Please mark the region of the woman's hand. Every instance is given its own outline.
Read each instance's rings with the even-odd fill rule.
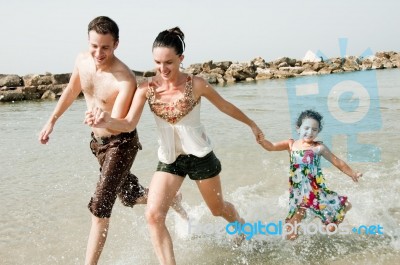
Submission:
[[[88,124],[89,126],[93,126],[95,119],[92,111],[91,110],[87,110],[85,113],[85,115],[84,124]]]
[[[251,127],[252,130],[254,135],[255,135],[257,143],[259,143],[264,139],[264,135],[260,128],[254,123]]]
[[[106,128],[111,119],[111,114],[108,112],[104,111],[97,107],[96,106],[93,110],[89,110],[85,112],[85,118],[84,123],[87,124],[92,127],[101,128]]]

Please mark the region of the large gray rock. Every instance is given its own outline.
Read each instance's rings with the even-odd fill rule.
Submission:
[[[383,62],[383,67],[387,69],[394,68],[395,66],[395,64],[389,59],[385,58],[384,60],[383,58],[382,64]]]
[[[318,72],[312,69],[307,69],[305,70],[299,75],[304,76],[317,75],[318,73]]]
[[[189,66],[190,67],[184,69],[183,72],[188,74],[197,75],[202,72],[202,64],[198,63],[197,64],[193,64]]]
[[[299,66],[294,66],[296,67],[282,67],[278,69],[281,71],[287,72],[294,75],[297,75],[304,71],[304,68]]]
[[[48,85],[52,84],[52,75],[45,75],[33,74],[29,74],[31,75],[27,75],[23,76],[24,86],[33,86]]]
[[[387,59],[390,59],[390,55],[389,52],[376,52],[375,55],[376,58],[385,59],[383,58]]]
[[[24,87],[22,88],[22,92],[24,95],[24,100],[37,100],[41,98],[41,94],[38,90],[37,87],[29,86],[31,87]]]
[[[219,82],[218,79],[223,77],[221,76],[223,75],[220,75],[216,73],[205,72],[201,72],[198,76],[204,78],[207,82],[211,84],[215,84]]]
[[[269,64],[265,62],[265,60],[263,58],[259,57],[255,58],[251,61],[253,63],[257,70],[257,68],[259,68],[264,69],[270,66],[269,65]]]
[[[272,73],[271,69],[263,68],[257,68],[256,70],[257,76],[254,78],[257,80],[272,79],[274,76],[273,71]]]
[[[204,62],[202,65],[202,72],[208,73],[209,72],[211,71],[209,70],[216,68],[216,65],[212,63],[214,62],[212,60],[210,61]]]
[[[8,75],[0,74],[0,87],[6,86],[9,87],[18,87],[23,85],[23,82],[21,77],[17,75]]]
[[[225,71],[229,68],[232,63],[231,61],[223,61],[219,62],[214,62],[215,67],[218,68],[223,69],[221,70]]]
[[[394,53],[391,57],[390,59],[395,67],[400,68],[400,54],[396,53]]]
[[[323,74],[321,75],[328,74],[332,73],[332,70],[328,67],[330,66],[327,66],[323,68],[318,71],[318,74]]]
[[[274,72],[274,77],[277,78],[281,79],[290,78],[295,76],[295,74],[288,71],[283,71],[279,69],[279,70]]]
[[[373,62],[369,59],[365,59],[363,60],[362,61],[360,67],[361,70],[368,70],[372,69],[372,66]]]
[[[315,62],[312,66],[312,70],[317,72],[321,70],[322,68],[326,67],[326,64],[322,62]]]
[[[224,76],[226,80],[230,79],[229,80],[233,77],[236,81],[243,81],[250,77],[254,79],[257,75],[256,71],[255,70],[254,64],[250,63],[232,63],[228,69],[226,71]]]
[[[71,76],[71,73],[67,73],[63,74],[56,74],[52,75],[52,84],[56,85],[61,84],[68,84],[69,81]]]
[[[53,92],[49,90],[48,90],[42,94],[41,99],[46,100],[55,100],[56,98],[56,94]]]
[[[6,102],[21,101],[25,99],[24,96],[24,94],[22,92],[22,87],[18,87],[14,90],[0,91],[0,102]]]
[[[67,84],[61,84],[57,85],[41,85],[37,87],[38,90],[42,95],[45,91],[49,90],[55,93],[55,94],[59,94],[63,92],[63,91],[67,86]]]
[[[360,70],[359,62],[360,62],[358,58],[353,56],[351,56],[346,58],[342,66],[342,69],[345,71],[356,71]]]
[[[296,59],[294,59],[287,57],[281,57],[271,63],[277,66],[282,65],[281,67],[290,66],[292,67],[295,66],[296,62],[297,62]]]
[[[333,71],[342,70],[341,67],[341,63],[339,63],[336,61],[337,62],[332,62],[328,64],[327,65],[329,69],[333,72]]]
[[[371,69],[384,69],[384,65],[382,61],[382,58],[380,58],[376,57],[373,61]]]

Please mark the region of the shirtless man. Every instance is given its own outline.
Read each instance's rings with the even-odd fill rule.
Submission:
[[[48,143],[50,134],[58,118],[66,111],[82,91],[84,95],[88,110],[98,108],[111,113],[112,117],[123,118],[127,115],[137,86],[134,74],[127,66],[114,55],[119,42],[119,30],[117,24],[108,17],[101,16],[92,20],[88,25],[89,51],[78,55],[69,83],[62,94],[52,114],[40,133],[39,140],[42,144]],[[89,203],[88,207],[92,214],[92,223],[87,246],[85,264],[97,264],[106,240],[112,208],[118,195],[124,205],[132,207],[136,204],[146,203],[148,190],[140,185],[136,176],[129,172],[137,153],[141,147],[136,130],[127,133],[123,133],[105,128],[98,128],[92,127],[92,139],[90,145],[92,152],[97,158],[100,164],[100,177],[94,194]],[[171,206],[182,216],[186,214],[180,204],[181,195],[179,193]]]

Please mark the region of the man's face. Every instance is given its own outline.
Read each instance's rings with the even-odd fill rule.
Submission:
[[[97,66],[105,65],[106,64],[112,59],[114,55],[114,51],[117,47],[118,45],[118,41],[115,41],[111,34],[100,34],[92,30],[92,31],[89,32],[89,50],[96,65]]]

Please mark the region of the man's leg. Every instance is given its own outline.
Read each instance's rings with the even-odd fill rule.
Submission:
[[[185,209],[183,208],[182,203],[182,193],[179,191],[178,191],[172,202],[171,207],[171,208],[175,210],[178,215],[183,219],[187,221],[189,220],[189,217]]]
[[[92,223],[88,241],[85,262],[87,265],[97,264],[103,249],[107,236],[111,213],[114,204],[117,196],[118,190],[121,185],[125,180],[128,174],[140,145],[135,137],[130,140],[125,139],[126,137],[121,135],[121,137],[112,140],[102,145],[93,139],[90,146],[93,153],[97,158],[100,165],[100,178],[97,184],[95,192],[90,201],[88,206],[92,215]]]
[[[99,218],[93,215],[92,216],[92,223],[88,241],[87,246],[85,262],[85,265],[96,265],[99,259],[105,243],[107,236],[109,224],[109,218]]]

